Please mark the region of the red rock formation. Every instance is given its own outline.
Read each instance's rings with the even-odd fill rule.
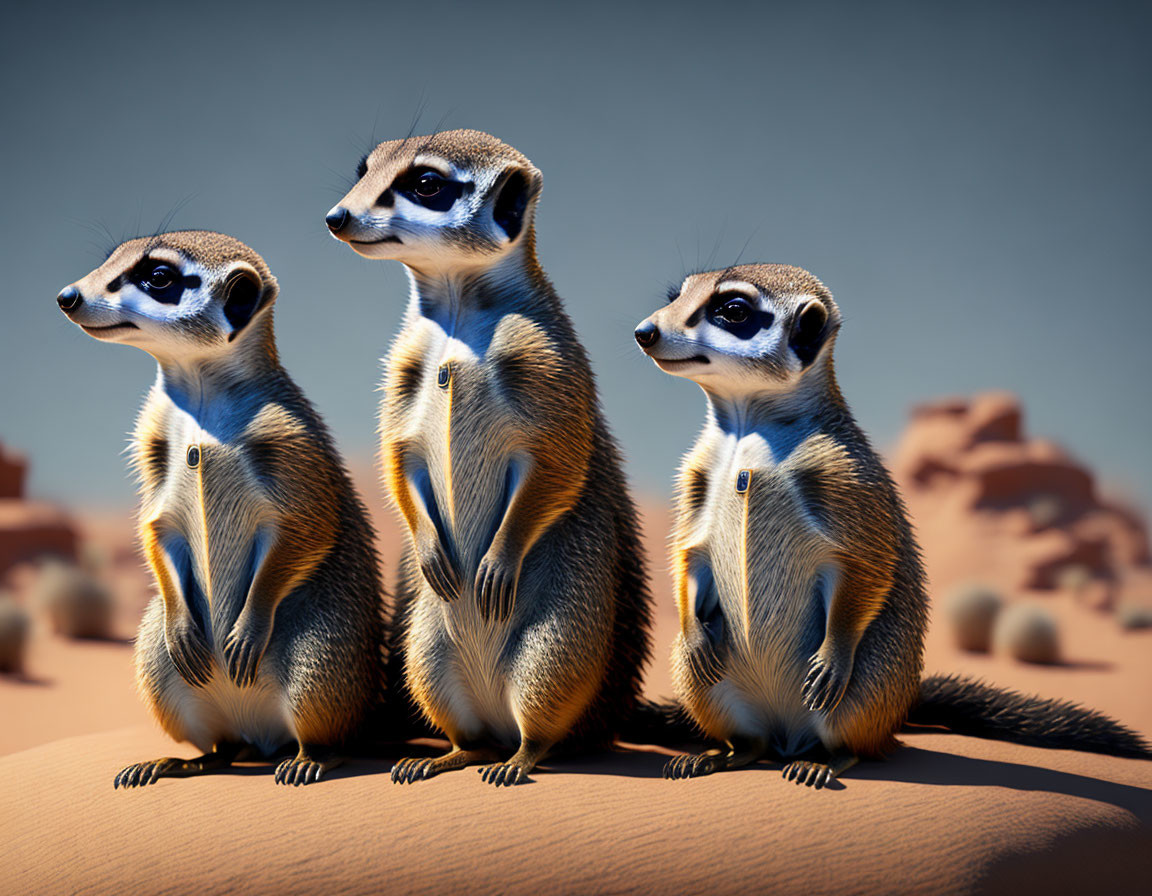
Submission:
[[[22,498],[27,465],[23,459],[13,454],[9,453],[0,444],[0,499]]]
[[[1146,526],[1137,511],[1100,499],[1092,473],[1053,443],[1025,436],[1019,400],[1006,393],[987,393],[969,400],[949,399],[917,407],[892,459],[893,472],[901,485],[917,525],[935,587],[945,588],[963,581],[981,580],[1009,592],[1073,590],[1085,604],[1106,608],[1130,598],[1152,599],[1152,563]]]
[[[0,445],[0,576],[19,563],[47,555],[73,560],[77,554],[78,536],[72,524],[61,510],[43,503],[26,501],[23,497],[23,489],[27,466],[23,460],[8,453]]]

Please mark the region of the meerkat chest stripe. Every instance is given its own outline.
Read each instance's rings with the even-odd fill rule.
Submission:
[[[749,492],[751,484],[752,470],[745,469],[738,472],[735,485],[736,493],[743,499],[741,505],[740,567],[743,610],[744,633],[746,642],[750,640],[750,621],[748,559],[749,511]]]

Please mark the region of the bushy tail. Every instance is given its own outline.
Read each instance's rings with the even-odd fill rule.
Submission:
[[[1015,691],[996,688],[979,681],[955,675],[929,677],[922,682],[918,704],[913,709],[908,720],[910,724],[942,727],[959,734],[1055,749],[1069,749],[1128,757],[1152,758],[1152,749],[1140,735],[1110,717],[1069,701],[1028,696]]]
[[[672,701],[657,702],[640,699],[618,733],[618,739],[629,743],[665,746],[673,746],[700,739],[702,735],[685,710],[678,702]]]

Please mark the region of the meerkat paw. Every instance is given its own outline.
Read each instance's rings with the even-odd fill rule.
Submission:
[[[478,771],[483,781],[497,787],[504,786],[510,787],[527,780],[529,769],[513,759],[506,762],[482,766]]]
[[[827,762],[798,760],[785,765],[782,774],[783,778],[794,782],[798,785],[802,784],[818,790],[823,788],[845,771],[857,763],[857,758],[853,753],[836,751]]]
[[[203,687],[210,681],[212,674],[212,657],[204,638],[190,619],[165,626],[165,642],[168,653],[178,673],[191,687]]]
[[[695,777],[700,777],[720,771],[727,767],[720,751],[716,750],[700,754],[685,754],[674,757],[664,766],[663,777],[667,779],[683,779]]]
[[[453,564],[437,538],[427,538],[417,551],[418,561],[422,575],[436,594],[446,601],[454,601],[460,597],[460,577]]]
[[[391,769],[390,776],[392,783],[411,783],[429,778],[439,773],[442,769],[437,768],[435,758],[426,757],[422,758],[404,758],[396,762]]]
[[[840,663],[825,657],[820,651],[810,658],[808,671],[803,687],[803,700],[809,710],[815,712],[830,712],[834,710],[843,697],[848,685],[851,670]]]
[[[146,786],[154,783],[161,777],[190,777],[225,768],[231,765],[246,749],[241,743],[219,743],[213,751],[193,759],[165,758],[129,765],[116,775],[114,782],[114,789]]]
[[[793,781],[798,785],[802,784],[818,790],[822,788],[835,776],[831,767],[823,763],[807,761],[795,761],[785,766],[783,770],[783,776],[785,780]]]
[[[481,561],[479,565],[475,582],[475,591],[478,608],[485,619],[494,618],[498,620],[506,619],[511,613],[514,604],[519,570],[515,564],[508,560],[495,555],[490,550]]]
[[[320,747],[302,747],[296,756],[282,761],[276,768],[274,779],[276,784],[298,786],[319,782],[324,774],[342,764],[343,759]]]
[[[266,649],[271,633],[269,627],[256,624],[242,617],[231,630],[223,646],[223,653],[229,677],[240,687],[251,685],[256,679],[259,663]]]
[[[436,757],[405,758],[398,761],[392,768],[390,775],[392,783],[412,783],[430,778],[443,772],[462,768],[482,762],[489,762],[496,759],[495,753],[487,749],[475,749],[453,748],[449,753]]]
[[[146,786],[155,783],[165,772],[170,771],[184,761],[171,758],[165,758],[156,760],[129,765],[118,773],[114,780],[114,789]]]

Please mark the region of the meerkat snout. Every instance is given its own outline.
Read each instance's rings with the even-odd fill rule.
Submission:
[[[348,222],[349,216],[348,210],[340,206],[336,206],[324,217],[329,230],[334,234],[338,234]]]
[[[79,290],[75,286],[70,286],[63,289],[57,297],[58,306],[66,313],[73,311],[83,303],[83,298]]]
[[[644,349],[654,346],[660,337],[660,331],[658,326],[650,320],[646,320],[639,325],[634,332],[635,339],[640,347]]]

